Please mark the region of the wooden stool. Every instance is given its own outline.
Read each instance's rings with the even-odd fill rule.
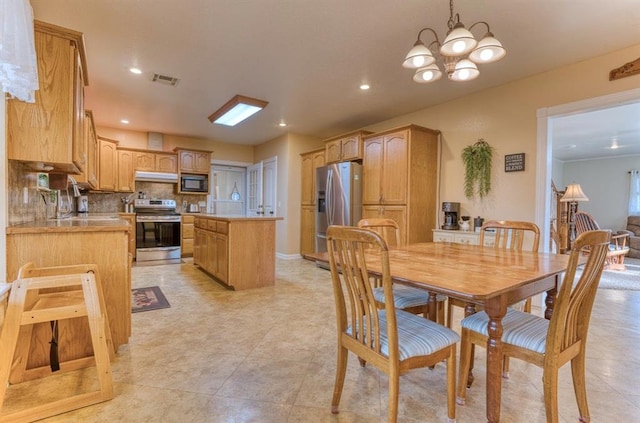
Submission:
[[[96,265],[88,265],[36,268],[30,263],[21,268],[17,279],[12,285],[0,339],[0,421],[34,421],[97,403],[112,399],[114,395],[110,363],[113,351],[109,326]],[[21,380],[26,368],[31,339],[33,325],[37,323],[48,322],[87,316],[89,325],[94,356],[86,360],[66,366],[61,362],[62,371],[74,370],[86,365],[95,363],[101,390],[76,395],[7,414],[1,414],[9,378],[12,373],[18,373],[18,377],[13,379]]]

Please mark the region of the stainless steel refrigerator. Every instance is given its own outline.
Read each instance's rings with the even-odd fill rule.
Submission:
[[[315,247],[317,252],[327,252],[326,231],[330,225],[337,225],[356,226],[362,214],[362,166],[354,162],[344,162],[317,168],[316,172],[316,240]]]

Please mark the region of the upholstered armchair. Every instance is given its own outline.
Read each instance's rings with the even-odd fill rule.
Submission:
[[[629,252],[628,257],[635,258],[640,258],[640,216],[629,216],[627,222],[626,231],[629,235]]]

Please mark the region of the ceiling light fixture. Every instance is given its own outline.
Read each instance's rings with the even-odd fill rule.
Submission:
[[[441,43],[436,32],[432,29],[427,27],[420,30],[416,41],[413,47],[406,56],[402,66],[411,69],[416,69],[413,80],[419,83],[426,83],[435,81],[441,78],[443,73],[441,69],[436,63],[436,58],[430,49],[432,45],[436,46],[449,79],[456,81],[467,81],[477,78],[479,74],[477,64],[496,62],[505,56],[506,51],[502,45],[491,32],[488,23],[481,21],[474,23],[467,30],[460,20],[459,14],[453,12],[453,0],[450,0],[450,17],[447,23],[448,31],[445,40]],[[479,43],[470,31],[478,24],[486,25],[487,31]],[[421,38],[423,31],[429,31],[435,36],[435,41],[431,42],[428,47],[422,42]]]
[[[219,109],[208,117],[209,121],[213,123],[229,126],[234,126],[266,107],[268,102],[240,95],[236,95]]]
[[[131,73],[138,74],[142,74],[142,70],[141,70],[138,68],[133,67],[129,69]]]
[[[359,88],[362,90],[368,90],[370,89],[370,85],[366,84],[361,84]]]
[[[121,121],[119,121],[123,124],[128,124],[130,123],[129,120],[125,119],[121,119]]]
[[[285,120],[281,120],[278,125],[281,127],[285,127],[287,126],[286,122],[283,121]]]

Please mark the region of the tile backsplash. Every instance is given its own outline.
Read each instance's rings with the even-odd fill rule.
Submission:
[[[44,220],[55,217],[55,205],[50,193],[37,191],[37,173],[19,162],[8,159],[8,222],[10,226],[28,222]],[[135,182],[136,193],[95,192],[91,191],[82,194],[88,196],[88,207],[90,213],[115,213],[124,211],[124,198],[137,198],[139,192],[144,192],[148,198],[176,199],[177,212],[182,212],[183,201],[190,203],[196,203],[200,201],[206,201],[206,195],[176,194],[176,184],[148,182]],[[25,186],[27,190],[27,202],[25,203],[24,190]]]

